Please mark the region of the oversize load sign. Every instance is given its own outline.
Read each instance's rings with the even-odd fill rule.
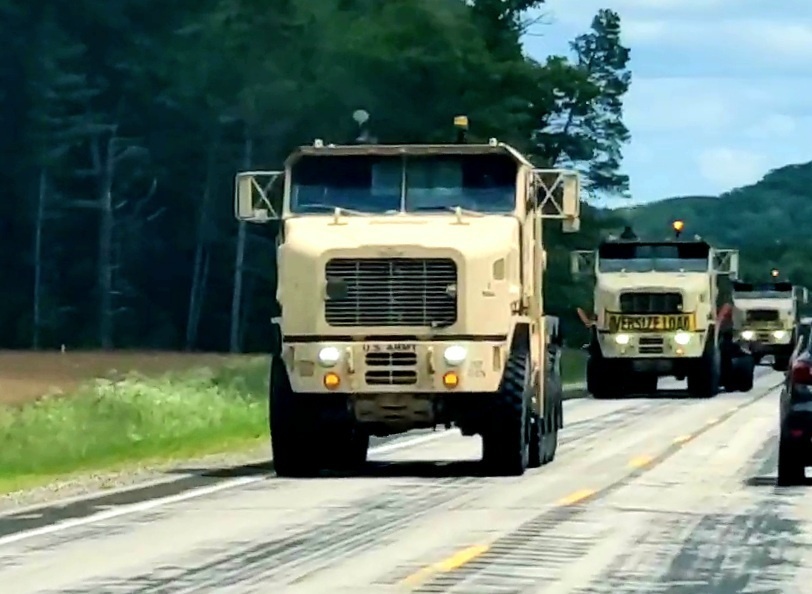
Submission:
[[[607,325],[610,333],[625,332],[672,332],[681,330],[686,331],[694,331],[694,314],[658,315],[630,315],[607,313]]]

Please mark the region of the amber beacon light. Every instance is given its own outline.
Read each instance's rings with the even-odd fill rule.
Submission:
[[[684,222],[681,220],[677,220],[672,223],[672,227],[674,231],[677,238],[679,238],[681,234],[684,229]]]

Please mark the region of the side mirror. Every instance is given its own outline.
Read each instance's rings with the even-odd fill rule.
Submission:
[[[281,187],[279,183],[284,178],[282,172],[276,171],[258,171],[254,172],[241,172],[237,174],[235,181],[234,215],[237,220],[245,222],[262,223],[281,218],[278,213],[281,209]]]
[[[581,203],[580,190],[580,175],[576,170],[554,169],[533,169],[533,185],[536,203],[542,219],[553,219],[562,220],[564,233],[571,233],[580,231],[580,207]]]
[[[595,262],[595,252],[591,250],[577,250],[570,253],[570,272],[573,277],[591,276],[594,272]]]

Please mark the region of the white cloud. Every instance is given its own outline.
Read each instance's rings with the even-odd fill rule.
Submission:
[[[685,131],[693,130],[707,134],[727,128],[736,122],[739,109],[727,94],[717,86],[707,80],[686,78],[641,78],[633,80],[629,93],[625,100],[626,123],[633,131],[645,133],[650,132]]]
[[[718,147],[704,150],[697,156],[697,163],[700,173],[707,181],[712,183],[719,191],[754,183],[762,178],[768,167],[768,160],[765,155],[749,151],[726,147]]]
[[[631,17],[623,20],[622,26],[624,42],[631,46],[648,45],[682,47],[688,52],[707,51],[722,51],[733,54],[748,53],[755,59],[774,63],[778,60],[787,60],[804,65],[808,63],[808,56],[812,51],[812,25],[788,20],[733,18],[710,22],[690,19],[672,19]]]

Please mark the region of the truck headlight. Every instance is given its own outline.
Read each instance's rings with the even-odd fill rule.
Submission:
[[[320,364],[325,367],[331,367],[340,361],[341,355],[339,348],[328,346],[321,349],[318,354],[318,359]]]
[[[630,340],[630,336],[627,334],[618,334],[615,336],[615,340],[618,345],[625,345],[629,344]]]
[[[747,341],[752,340],[754,336],[754,332],[750,330],[744,330],[741,334],[741,338]]]
[[[777,330],[772,333],[774,338],[780,340],[786,337],[786,333],[787,334],[785,330]]]
[[[683,332],[681,331],[676,333],[674,337],[674,341],[679,345],[684,346],[688,344],[691,339],[691,335],[687,332]]]
[[[451,366],[456,366],[462,364],[465,360],[467,356],[467,350],[465,347],[458,345],[454,345],[446,348],[443,354],[443,357],[446,363]]]

